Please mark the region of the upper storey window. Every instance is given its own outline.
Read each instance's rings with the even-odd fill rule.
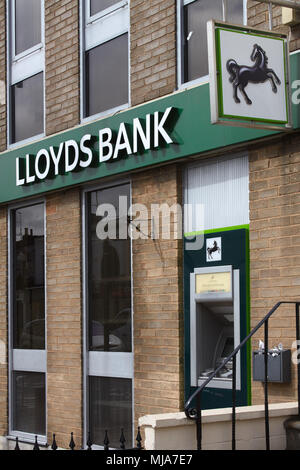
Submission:
[[[244,24],[246,15],[246,0],[179,0],[181,6],[178,10],[180,14],[181,35],[182,39],[179,49],[181,56],[179,59],[179,69],[178,73],[180,84],[191,82],[201,79],[207,79],[208,70],[207,21],[212,19],[223,20],[225,16],[227,22],[235,24]]]
[[[42,137],[44,134],[44,64],[45,60],[44,55],[44,0],[13,0],[8,2],[9,22],[8,21],[9,35],[8,94],[9,98],[8,103],[8,114],[9,118],[8,135],[9,144],[23,143],[29,139]]]
[[[106,9],[113,7],[121,1],[117,0],[89,0],[91,1],[87,3],[90,3],[90,16],[93,16],[101,11],[108,10]]]
[[[14,36],[13,34],[14,41],[14,55],[15,57],[24,52],[32,49],[33,47],[41,45],[41,0],[14,0]]]
[[[84,30],[83,41],[84,47],[82,53],[83,60],[82,87],[82,118],[99,115],[127,107],[129,102],[129,43],[128,39],[129,23],[129,9],[127,1],[105,0],[88,0],[82,3],[82,8],[84,19]]]

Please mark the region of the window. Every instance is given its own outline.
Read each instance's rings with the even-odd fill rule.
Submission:
[[[117,196],[129,196],[127,186],[123,186],[90,193],[88,197],[89,211],[89,228],[88,255],[89,259],[88,270],[89,296],[89,344],[90,350],[99,351],[106,351],[131,352],[131,269],[130,242],[129,238],[123,240],[99,239],[96,232],[97,224],[100,220],[96,214],[97,206],[101,204],[112,203],[115,208],[118,203]]]
[[[16,84],[11,86],[11,114],[12,118],[11,123],[11,131],[12,143],[18,142],[24,140],[29,137],[43,133],[43,73],[40,73]]]
[[[13,391],[14,399],[13,418],[14,428],[30,434],[45,435],[45,378],[44,374],[31,372],[15,372],[13,374]]]
[[[249,224],[249,167],[247,155],[235,155],[224,158],[222,157],[212,159],[188,166],[186,172],[185,203],[191,205],[192,209],[187,215],[185,233],[197,232],[204,230],[220,229],[226,227],[240,226]],[[200,204],[203,208],[203,215],[199,209]]]
[[[44,0],[13,0],[8,2],[9,20],[8,27],[10,34],[9,65],[8,75],[9,99],[8,116],[9,114],[8,140],[10,144],[20,143],[34,137],[38,137],[44,135],[44,24],[43,20],[44,4]]]
[[[182,35],[183,38],[180,50],[182,56],[180,62],[179,78],[182,83],[193,81],[208,75],[207,40],[207,21],[214,19],[223,20],[223,9],[225,6],[226,14],[226,21],[230,23],[239,24],[243,24],[244,14],[244,5],[247,0],[180,0],[182,8],[179,9],[181,17],[180,20]]]
[[[109,109],[117,107],[121,103],[125,103],[128,99],[128,59],[127,55],[128,45],[128,35],[125,34],[98,46],[86,52],[86,115],[91,116]]]
[[[86,294],[85,317],[85,332],[84,340],[86,345],[87,365],[86,375],[87,390],[85,398],[86,404],[86,431],[90,431],[92,440],[97,446],[102,446],[107,429],[111,447],[119,448],[120,442],[121,429],[123,428],[127,447],[132,446],[133,418],[132,400],[133,374],[132,318],[131,257],[131,242],[128,236],[119,235],[120,231],[128,233],[127,213],[130,202],[130,188],[129,183],[87,192],[85,196],[85,230],[84,234],[85,254],[85,290]],[[114,224],[113,236],[99,237],[98,224],[103,224],[105,233],[107,217]],[[114,214],[98,211],[100,205],[114,207]],[[125,202],[123,207],[127,207],[125,217],[119,210],[120,197]]]
[[[15,15],[14,34],[15,46],[14,55],[17,56],[21,53],[28,50],[41,43],[41,0],[15,0],[14,4],[15,6]]]
[[[11,371],[10,388],[10,433],[20,436],[30,434],[45,436],[46,432],[45,391],[46,364],[45,315],[45,241],[44,218],[44,203],[40,203],[29,206],[11,209],[9,214],[10,232],[9,248],[10,258],[9,268],[10,284],[10,338],[11,360],[10,367]]]
[[[106,9],[111,7],[120,2],[118,1],[120,0],[90,0],[90,16],[93,16],[101,11],[106,10]]]
[[[132,431],[131,427],[132,419],[132,383],[131,379],[100,377],[90,377],[89,390],[90,388],[90,429],[92,442],[103,443],[106,429],[107,430],[111,448],[120,448],[120,440],[121,430],[122,428],[126,439],[126,445],[131,447],[131,437]]]
[[[99,115],[109,111],[114,111],[127,107],[129,100],[129,71],[128,67],[129,61],[129,43],[128,39],[129,21],[128,1],[104,0],[88,0],[82,3],[84,22],[83,26],[84,34],[83,40],[84,48],[82,52],[83,61],[82,84],[82,118]]]
[[[44,266],[44,208],[43,204],[33,206],[17,209],[12,213],[13,239],[13,320],[14,325],[13,330],[13,335],[14,339],[13,344],[14,349],[45,349],[45,314],[44,301],[45,297]]]

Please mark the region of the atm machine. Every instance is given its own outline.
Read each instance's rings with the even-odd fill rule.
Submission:
[[[190,296],[191,300],[190,309],[190,343],[191,359],[190,364],[191,386],[200,386],[236,347],[240,343],[239,270],[228,266],[224,266],[197,268],[190,275]],[[232,360],[225,365],[207,387],[220,388],[232,388]],[[240,389],[240,376],[239,372],[240,362],[238,353],[237,358],[237,389]]]
[[[199,250],[185,250],[185,380],[185,395],[186,401],[191,395],[221,364],[248,333],[249,329],[248,252],[248,233],[246,229],[238,229],[204,235],[204,241],[203,248]],[[218,408],[232,406],[232,361],[229,361],[206,386],[202,394],[202,408]],[[236,392],[237,404],[241,406],[250,404],[250,351],[247,345],[236,357]],[[208,245],[214,248],[216,239],[222,248],[220,255],[211,257],[207,256]]]

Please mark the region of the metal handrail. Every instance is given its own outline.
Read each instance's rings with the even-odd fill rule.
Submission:
[[[268,320],[279,307],[282,304],[296,304],[296,338],[298,342],[300,339],[300,330],[299,311],[300,301],[280,301],[274,305],[272,309],[268,313],[251,331],[234,350],[197,389],[190,397],[185,404],[184,409],[186,416],[190,419],[196,420],[197,424],[197,438],[198,450],[201,450],[202,431],[201,416],[201,392],[218,373],[231,360],[233,360],[233,367],[232,390],[233,397],[232,442],[232,449],[235,450],[235,416],[236,384],[236,356],[241,349],[256,332],[264,325],[265,327],[264,355],[265,371],[265,378],[264,382],[265,386],[265,421],[266,445],[267,451],[270,447],[269,437],[268,396],[268,363],[267,359],[268,355]],[[300,361],[298,367],[298,414],[300,417]],[[196,408],[191,406],[193,399],[197,399],[197,404]]]

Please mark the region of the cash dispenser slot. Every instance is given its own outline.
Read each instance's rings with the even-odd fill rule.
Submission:
[[[191,312],[191,386],[200,386],[223,362],[240,342],[239,270],[233,270],[231,266],[219,266],[217,267],[196,268],[191,275]],[[232,361],[229,361],[218,373],[216,377],[209,383],[207,387],[220,388],[232,388]],[[237,389],[240,389],[240,355],[237,354]]]

